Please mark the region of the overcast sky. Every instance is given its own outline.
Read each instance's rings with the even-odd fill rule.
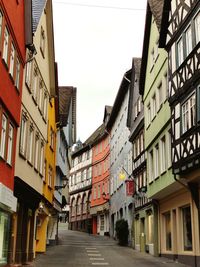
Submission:
[[[63,0],[53,0],[54,20],[55,53],[58,66],[59,85],[73,86],[77,88],[77,138],[84,142],[103,121],[104,109],[105,105],[113,105],[118,90],[123,76],[126,71],[131,68],[132,58],[141,56],[142,50],[146,9],[146,0]]]

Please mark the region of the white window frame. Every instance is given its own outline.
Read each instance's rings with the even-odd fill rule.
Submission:
[[[6,64],[8,64],[8,54],[9,38],[9,32],[7,26],[5,26],[4,33],[3,49],[3,54],[2,58],[3,58]]]
[[[182,119],[182,134],[186,132],[192,127],[195,125],[196,113],[196,94],[194,93],[181,105]]]
[[[153,148],[149,153],[149,183],[151,183],[154,179],[154,157]]]
[[[3,158],[5,158],[6,146],[6,140],[7,128],[8,120],[6,116],[4,115],[6,114],[2,114],[2,119],[1,126],[2,126],[1,133],[1,137],[0,152],[0,156]]]
[[[32,83],[32,65],[33,67],[32,61],[30,61],[26,63],[26,66],[25,79],[26,84],[30,90]]]
[[[159,157],[159,144],[157,143],[155,147],[155,154],[154,169],[154,177],[155,179],[159,177],[159,162],[160,164]]]
[[[41,141],[40,152],[40,166],[39,171],[42,176],[44,175],[43,169],[44,171],[44,165],[43,167],[44,163],[44,141]]]
[[[35,138],[35,146],[34,161],[34,167],[37,171],[38,170],[39,156],[39,135],[40,134],[36,133]]]
[[[192,40],[192,29],[191,25],[189,25],[185,32],[185,36],[186,52],[186,56],[188,56],[192,50],[193,49]]]
[[[8,141],[7,156],[7,163],[10,165],[12,165],[12,158],[13,144],[14,132],[14,128],[11,123],[9,123],[8,136]]]
[[[15,85],[17,89],[19,89],[20,81],[20,62],[18,58],[16,60],[16,68],[15,81]]]
[[[183,45],[183,37],[179,38],[179,39],[177,43],[177,53],[178,67],[181,65],[184,60]]]
[[[15,48],[12,42],[11,44],[10,59],[9,72],[12,77],[13,77],[14,72],[14,68],[15,54]]]
[[[167,167],[166,156],[167,149],[166,144],[166,137],[165,135],[161,138],[160,143],[160,155],[161,153],[160,157],[161,161],[160,167],[161,165],[161,174],[166,171]]]
[[[199,11],[194,20],[195,28],[195,33],[196,43],[197,45],[200,41],[200,11]]]
[[[156,115],[157,111],[156,104],[156,94],[153,94],[152,99],[152,120]]]
[[[26,114],[22,114],[21,124],[20,129],[20,153],[24,156],[25,156],[26,148],[26,137],[27,133],[26,135],[27,129],[27,119],[25,115]]]
[[[29,142],[28,154],[27,158],[30,163],[32,163],[33,157],[33,150],[34,134],[34,130],[32,122],[29,127],[29,138],[28,142]]]
[[[2,27],[3,19],[3,15],[1,11],[0,12],[0,39],[2,35]]]

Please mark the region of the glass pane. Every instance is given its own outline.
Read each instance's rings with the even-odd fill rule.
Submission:
[[[170,250],[172,249],[171,234],[171,218],[170,213],[167,213],[163,216],[165,216],[165,226],[166,242],[166,250]]]
[[[0,265],[1,263],[5,263],[7,262],[8,244],[9,240],[9,236],[10,220],[8,214],[4,213],[5,212],[0,212]]]
[[[191,210],[189,205],[188,207],[186,207],[182,208],[182,212],[183,226],[183,234],[184,246],[184,250],[187,251],[192,251],[192,231],[191,214]]]

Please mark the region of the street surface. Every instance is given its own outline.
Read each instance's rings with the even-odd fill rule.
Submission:
[[[160,267],[164,266],[177,267],[186,267],[186,266],[165,258],[157,258],[145,253],[141,253],[136,251],[131,248],[118,246],[116,241],[108,237],[95,236],[84,233],[67,230],[65,224],[59,224],[59,245],[50,247],[47,248],[47,252],[44,254],[37,255],[36,259],[33,266],[36,267],[83,267],[98,266],[121,267]]]

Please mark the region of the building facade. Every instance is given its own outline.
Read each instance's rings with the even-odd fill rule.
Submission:
[[[133,58],[132,69],[133,69],[129,96],[128,116],[127,125],[129,127],[130,131],[129,141],[133,144],[132,152],[133,158],[133,166],[132,179],[134,179],[133,201],[134,203],[133,224],[132,229],[133,234],[132,239],[132,246],[137,250],[142,252],[149,251],[147,235],[148,232],[146,227],[148,219],[148,212],[151,207],[151,200],[148,199],[146,194],[147,188],[146,163],[146,155],[144,143],[144,111],[142,99],[141,95],[139,93],[139,83],[141,63],[141,58]]]
[[[90,212],[92,216],[92,233],[102,235],[109,235],[109,199],[110,165],[110,155],[109,136],[105,128],[104,122],[97,130],[98,131],[98,135],[95,140],[92,146],[92,190],[91,207]],[[105,114],[106,112],[108,117],[110,115],[111,107],[106,106],[105,110]]]
[[[52,18],[52,4],[50,0],[46,1],[38,1],[34,0],[27,2],[26,11],[26,61],[23,85],[21,116],[21,122],[17,137],[17,149],[15,171],[15,180],[14,191],[18,201],[18,207],[14,224],[16,228],[16,234],[13,247],[14,248],[13,261],[17,264],[26,263],[32,261],[35,256],[36,251],[40,250],[44,251],[45,245],[45,241],[41,240],[46,232],[42,229],[45,221],[43,200],[43,187],[45,180],[45,148],[47,143],[48,125],[48,107],[50,96],[55,96],[55,79],[54,56]]]
[[[70,208],[69,219],[70,229],[75,230],[83,231],[91,233],[92,231],[92,218],[90,212],[91,200],[92,178],[92,149],[89,144],[91,140],[87,139],[84,146],[80,145],[77,151],[72,154],[72,167],[70,171],[69,187],[70,201]]]
[[[115,237],[115,225],[117,220],[122,219],[127,220],[129,227],[129,241],[130,243],[132,238],[131,235],[133,206],[133,202],[132,195],[127,195],[126,186],[126,181],[132,172],[132,146],[128,139],[130,132],[126,125],[127,119],[129,95],[129,88],[131,80],[131,76],[132,70],[128,70],[124,75],[114,103],[110,117],[106,126],[107,131],[109,132],[110,138],[110,236]]]
[[[25,46],[24,23],[25,19],[24,15],[25,5],[24,0],[19,3],[12,1],[13,2],[0,1],[0,48],[1,54],[0,71],[1,75],[0,88],[0,264],[5,264],[10,262],[12,257],[10,251],[13,243],[12,236],[14,232],[13,222],[17,208],[17,200],[13,193],[14,189],[14,171],[15,165],[16,145],[17,129],[20,123],[21,99],[22,93],[23,70],[25,63]],[[16,15],[20,19],[16,22]]]
[[[178,1],[168,1],[164,1],[164,10],[161,31],[160,46],[165,48],[168,53],[168,80],[169,84],[168,91],[171,116],[171,134],[172,156],[172,171],[180,189],[176,191],[168,202],[163,202],[161,213],[162,212],[167,215],[163,218],[166,227],[161,229],[168,233],[165,239],[166,244],[165,251],[161,251],[168,256],[174,258],[191,266],[199,266],[200,249],[199,226],[199,160],[199,112],[200,56],[200,1]]]

